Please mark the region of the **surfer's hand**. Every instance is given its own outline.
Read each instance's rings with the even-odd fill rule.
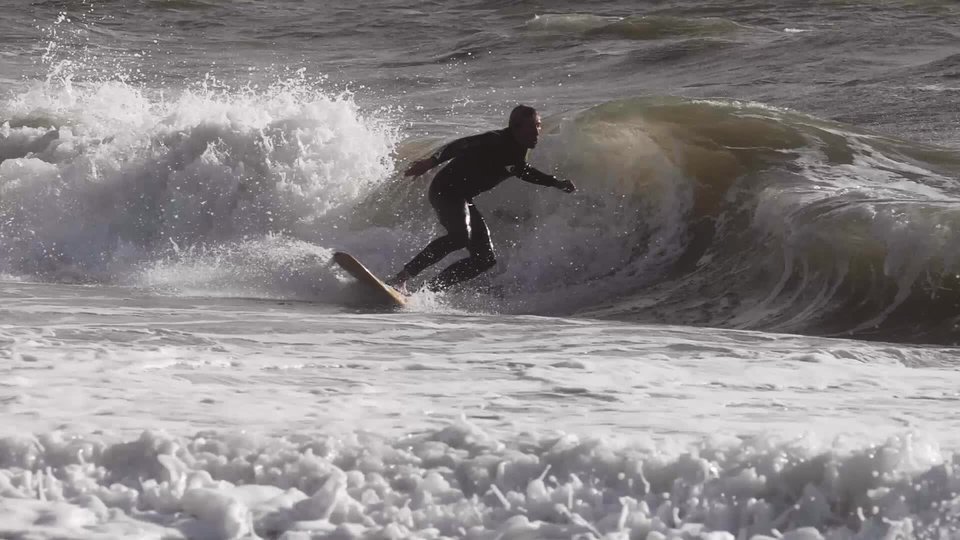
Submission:
[[[567,193],[571,193],[576,191],[576,186],[569,180],[559,180],[556,185],[557,188]]]
[[[412,176],[416,177],[425,173],[433,167],[434,163],[432,158],[426,158],[413,162],[405,172],[403,176]]]

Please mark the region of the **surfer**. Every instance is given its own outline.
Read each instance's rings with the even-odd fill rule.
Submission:
[[[402,291],[407,281],[453,252],[463,248],[468,249],[470,255],[448,266],[427,285],[428,289],[438,291],[472,278],[491,268],[496,260],[488,229],[481,214],[472,202],[473,197],[494,187],[511,176],[539,185],[558,188],[568,193],[575,191],[575,185],[568,180],[562,180],[533,168],[526,161],[527,152],[536,146],[541,130],[541,118],[534,108],[524,105],[519,105],[511,111],[507,128],[462,138],[449,143],[427,158],[416,161],[405,171],[404,175],[417,177],[440,164],[452,159],[434,178],[429,188],[428,199],[447,234],[433,240],[387,283]]]

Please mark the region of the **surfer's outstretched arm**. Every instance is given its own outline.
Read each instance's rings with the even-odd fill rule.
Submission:
[[[457,139],[447,144],[442,147],[429,157],[416,161],[405,171],[405,176],[420,176],[432,168],[442,163],[454,158],[462,155],[469,150],[487,145],[496,140],[496,134],[492,132],[488,132]]]
[[[572,182],[568,180],[560,180],[555,176],[544,173],[524,162],[516,166],[513,171],[516,176],[522,180],[533,184],[557,188],[569,193],[575,191],[576,188]]]

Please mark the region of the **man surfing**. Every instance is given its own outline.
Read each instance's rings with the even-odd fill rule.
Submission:
[[[471,201],[473,197],[494,187],[512,175],[534,184],[557,188],[571,194],[576,189],[573,183],[539,171],[526,163],[527,152],[536,146],[541,130],[541,118],[534,108],[524,105],[519,105],[511,112],[507,128],[458,139],[446,145],[429,157],[414,162],[403,175],[417,177],[440,164],[452,159],[434,178],[429,189],[429,201],[447,234],[433,240],[396,275],[386,283],[402,291],[407,281],[453,252],[463,248],[468,249],[470,255],[450,265],[426,285],[429,290],[439,291],[475,277],[493,266],[496,261],[489,232],[482,216]]]

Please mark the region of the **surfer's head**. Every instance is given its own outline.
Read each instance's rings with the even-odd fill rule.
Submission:
[[[539,115],[535,109],[526,105],[518,105],[512,111],[509,118],[509,128],[514,137],[520,145],[526,148],[531,149],[536,146],[541,130],[541,120]]]

